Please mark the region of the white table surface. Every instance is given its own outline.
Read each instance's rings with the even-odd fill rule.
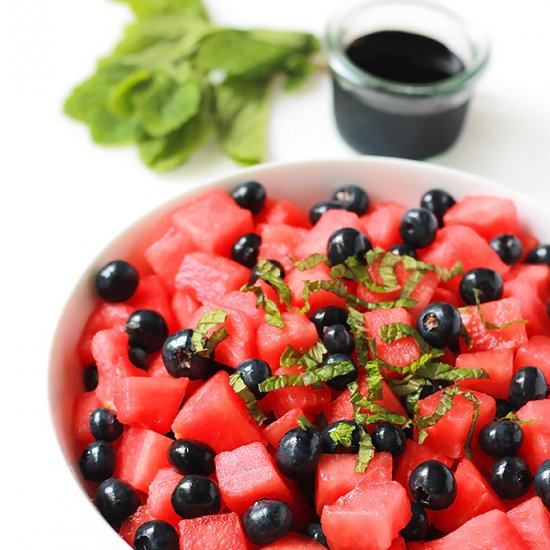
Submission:
[[[54,439],[46,399],[46,365],[52,334],[62,307],[76,279],[100,249],[134,219],[190,186],[236,169],[214,146],[198,153],[189,164],[165,176],[148,171],[139,161],[134,148],[104,149],[91,144],[85,127],[61,115],[62,100],[73,85],[91,72],[96,57],[107,52],[130,17],[126,6],[103,0],[48,0],[1,0],[0,5],[0,142],[0,221],[2,250],[0,335],[3,379],[0,398],[2,434],[0,452],[3,531],[0,546],[10,550],[38,549],[87,550],[117,547],[104,524],[95,521],[89,529],[90,509],[66,468]],[[550,73],[547,68],[550,45],[548,0],[505,1],[493,0],[463,0],[452,3],[486,26],[495,48],[492,63],[479,85],[463,135],[453,149],[433,162],[481,174],[538,197],[542,201],[550,202]],[[331,111],[329,79],[325,75],[312,78],[302,90],[276,98],[272,113],[267,160],[280,161],[355,156],[336,134]],[[303,29],[320,32],[337,2],[333,0],[205,0],[214,20],[222,24]]]

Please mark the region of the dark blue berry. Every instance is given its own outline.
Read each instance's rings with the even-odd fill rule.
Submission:
[[[502,234],[493,238],[490,242],[490,246],[498,255],[503,262],[508,265],[511,265],[519,261],[523,252],[523,246],[521,241],[516,236],[509,234]]]
[[[128,356],[131,363],[137,368],[141,370],[147,371],[149,367],[149,357],[146,351],[140,348],[134,347],[128,348]]]
[[[347,420],[340,420],[330,424],[323,429],[321,433],[322,449],[323,453],[330,454],[356,454],[359,450],[359,441],[361,433],[360,429],[356,422]],[[333,435],[342,429],[342,425],[351,428],[350,446],[346,446],[338,440],[335,440],[331,434]]]
[[[97,366],[94,362],[86,367],[83,372],[83,381],[85,390],[88,392],[95,390],[98,384],[98,373]]]
[[[338,324],[347,326],[348,312],[342,308],[334,306],[326,306],[318,309],[308,318],[315,325],[318,334],[321,338],[323,336],[325,327],[327,327]]]
[[[395,245],[388,249],[388,251],[396,255],[401,256],[408,256],[418,260],[418,255],[415,248],[409,244],[405,243],[400,243]]]
[[[287,503],[273,499],[262,499],[254,503],[245,513],[243,517],[243,530],[247,539],[256,545],[263,546],[271,543],[281,538],[292,530],[294,525],[293,513]]]
[[[331,197],[333,201],[342,204],[344,209],[356,213],[359,217],[367,213],[369,206],[369,198],[365,191],[360,187],[352,185],[341,187],[336,190]]]
[[[411,502],[411,510],[412,516],[405,528],[400,531],[400,535],[407,541],[413,541],[424,540],[429,528],[429,519],[425,509],[422,505],[416,502]]]
[[[373,444],[375,448],[378,452],[388,452],[394,457],[398,457],[405,451],[406,439],[406,435],[401,427],[387,422],[381,422],[376,426],[371,435]]]
[[[95,284],[98,295],[104,300],[108,302],[123,302],[128,300],[134,295],[139,283],[139,276],[137,271],[132,265],[125,261],[121,260],[115,260],[110,262],[100,269],[96,276]]]
[[[109,478],[101,483],[97,489],[95,499],[95,504],[99,512],[114,529],[118,531],[123,521],[132,515],[137,509],[141,503],[139,495],[131,485],[117,478]]]
[[[216,364],[211,358],[203,356],[197,355],[192,342],[193,329],[187,329],[171,335],[166,339],[162,349],[162,358],[166,369],[171,376],[175,378],[185,377],[191,380],[204,380],[212,376],[216,370]]]
[[[251,268],[257,263],[259,251],[261,244],[261,237],[254,233],[247,233],[237,239],[233,245],[231,252],[231,259],[236,262],[246,267]]]
[[[86,446],[81,455],[79,462],[79,467],[84,479],[97,482],[101,482],[111,477],[115,471],[116,463],[116,452],[112,445],[105,441],[95,441]]]
[[[145,309],[135,311],[131,314],[126,324],[126,331],[129,337],[129,343],[130,347],[137,347],[148,353],[152,353],[160,350],[168,336],[168,328],[163,316],[156,311]]]
[[[454,306],[443,302],[437,302],[429,305],[423,310],[418,319],[417,324],[417,328],[423,339],[431,346],[438,348],[443,348],[456,343],[460,335],[462,324],[460,313]]]
[[[90,430],[95,439],[109,442],[113,442],[121,436],[123,431],[123,425],[118,420],[114,412],[105,408],[100,408],[93,410],[90,416]]]
[[[178,471],[184,475],[193,474],[208,476],[214,473],[215,467],[214,458],[215,460],[215,452],[208,444],[198,441],[186,439],[178,439],[171,444],[168,451],[168,457],[169,461]]]
[[[464,274],[460,283],[459,289],[460,295],[466,305],[476,305],[476,294],[473,290],[478,289],[479,302],[482,303],[501,299],[503,294],[503,281],[501,276],[496,271],[486,268],[476,268]]]
[[[175,528],[170,524],[161,520],[154,520],[143,523],[137,530],[135,534],[133,546],[134,550],[179,550],[179,537]]]
[[[324,344],[329,353],[333,353],[351,355],[355,348],[355,343],[352,334],[346,326],[342,324],[336,324],[324,328],[322,338]]]
[[[323,214],[330,210],[337,209],[341,210],[345,208],[343,204],[335,201],[323,201],[317,203],[313,205],[309,212],[309,218],[312,225],[316,224]]]
[[[500,420],[507,416],[513,410],[507,400],[496,398],[496,405],[495,420]]]
[[[176,486],[171,497],[171,502],[174,509],[179,516],[185,519],[190,519],[207,515],[211,515],[219,513],[221,506],[221,500],[219,488],[215,482],[206,477],[190,474],[183,478]]]
[[[414,499],[420,504],[428,508],[435,510],[442,510],[448,508],[454,501],[456,497],[456,483],[454,475],[450,469],[444,464],[435,460],[428,460],[418,465],[412,472],[409,479],[409,486]]]
[[[333,265],[344,263],[346,259],[353,257],[361,263],[366,263],[365,254],[372,249],[372,245],[370,241],[364,234],[353,228],[341,228],[330,235],[327,245],[327,255],[329,262]]]
[[[276,464],[281,473],[286,477],[292,479],[298,479],[310,477],[315,473],[319,456],[321,452],[321,438],[314,430],[310,429],[295,428],[286,433],[280,440],[276,453]]]
[[[450,386],[453,382],[441,380],[432,380],[431,383],[424,385],[422,388],[418,398],[420,400],[425,398],[437,392],[446,387]]]
[[[516,371],[512,377],[509,389],[509,394],[508,401],[513,410],[518,410],[529,401],[545,399],[548,397],[548,387],[547,382],[543,373],[540,369],[532,366],[525,366]]]
[[[425,193],[422,197],[420,203],[421,207],[430,211],[434,214],[437,219],[439,227],[443,227],[443,218],[445,213],[455,204],[455,200],[450,194],[443,190],[439,189],[434,189]]]
[[[429,210],[423,208],[419,209],[409,209],[403,216],[400,223],[399,230],[400,235],[403,241],[415,248],[424,248],[428,246],[434,241],[438,227],[438,222],[434,214]]]
[[[252,269],[249,279],[249,283],[252,284],[256,283],[260,277],[260,271],[256,264]],[[286,273],[284,268],[278,260],[270,259],[266,261],[268,261],[272,264],[279,269],[280,277],[282,279],[286,278]]]
[[[491,474],[491,485],[498,496],[505,499],[513,499],[518,498],[526,494],[529,490],[532,480],[532,475],[527,464],[522,458],[515,456],[507,456],[498,459],[494,465]]]
[[[354,370],[352,370],[346,374],[339,375],[327,381],[326,384],[333,389],[340,391],[346,389],[347,385],[356,380],[357,380],[358,374],[357,368],[353,359],[349,356],[344,354],[336,353],[337,354],[332,354],[326,357],[323,362],[323,367],[327,367],[339,363],[350,363],[354,366]]]
[[[550,510],[550,459],[543,462],[538,469],[535,476],[534,483],[535,492],[539,497],[548,510]]]
[[[531,250],[527,255],[524,262],[531,264],[544,264],[550,266],[550,245],[541,245]]]
[[[255,181],[248,181],[233,189],[231,196],[239,206],[250,211],[254,214],[258,214],[264,207],[267,195],[264,186]]]
[[[507,420],[503,420],[498,422],[492,422],[483,427],[478,436],[479,444],[483,451],[490,455],[497,457],[501,457],[515,455],[523,442],[524,436],[522,429],[517,423]]]
[[[328,543],[325,535],[319,522],[314,522],[307,524],[303,531],[305,535],[324,547],[328,548]]]
[[[238,365],[235,372],[239,373],[243,381],[250,391],[253,393],[257,400],[261,400],[266,394],[260,391],[258,387],[259,384],[271,376],[273,375],[269,364],[262,360],[258,359],[247,359]]]

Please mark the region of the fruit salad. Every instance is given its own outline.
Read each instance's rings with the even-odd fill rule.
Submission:
[[[164,221],[169,229],[152,243],[144,242],[139,264],[130,258],[114,258],[98,270],[95,280],[97,304],[86,323],[77,346],[83,374],[83,392],[75,399],[72,426],[82,480],[105,520],[136,550],[283,550],[318,549],[345,550],[550,549],[550,405],[548,383],[550,379],[550,245],[541,244],[523,229],[512,200],[474,195],[457,200],[440,188],[425,193],[415,209],[393,202],[372,203],[365,189],[352,185],[341,187],[305,212],[292,202],[270,198],[261,183],[248,180],[231,191],[211,190],[178,206]]]

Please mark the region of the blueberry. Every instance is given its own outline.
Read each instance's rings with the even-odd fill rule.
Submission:
[[[427,384],[423,386],[419,395],[419,400],[423,399],[437,392],[446,387],[450,386],[453,382],[441,380],[431,380],[431,383]]]
[[[532,475],[527,464],[522,458],[515,456],[506,456],[498,459],[494,465],[490,476],[491,485],[498,496],[504,499],[513,499],[518,498],[526,494],[529,490],[532,479]]]
[[[356,454],[359,450],[359,441],[361,433],[359,427],[356,422],[347,420],[340,420],[330,424],[323,429],[321,433],[322,449],[323,453],[330,454]],[[351,446],[347,447],[344,445],[336,442],[331,435],[338,430],[341,425],[349,426],[352,428],[351,435]]]
[[[507,420],[496,422],[492,422],[483,427],[478,436],[479,445],[483,451],[490,455],[497,457],[501,457],[515,455],[523,442],[524,436],[523,432],[520,426],[514,422]]]
[[[540,369],[532,366],[525,366],[516,371],[512,377],[510,384],[508,401],[513,410],[518,410],[529,401],[545,399],[548,395],[548,387],[547,382],[543,373]]]
[[[425,193],[422,197],[420,203],[421,207],[432,212],[437,218],[439,227],[443,227],[443,219],[444,215],[455,203],[454,198],[446,191],[439,189],[434,189]]]
[[[105,441],[95,441],[86,446],[81,455],[79,462],[79,467],[84,479],[91,481],[100,482],[110,478],[114,473],[116,465],[116,452],[112,445]]]
[[[381,422],[376,426],[371,435],[373,444],[375,448],[378,452],[389,452],[394,458],[400,456],[405,451],[406,439],[406,435],[401,427],[387,422]]]
[[[276,464],[281,473],[286,477],[292,479],[296,479],[307,478],[315,473],[319,456],[321,452],[321,438],[314,430],[310,429],[294,428],[287,432],[280,440],[276,453]]]
[[[310,538],[319,544],[327,548],[328,548],[328,544],[325,535],[319,522],[312,522],[305,526],[303,530],[303,534]]]
[[[97,293],[104,301],[111,302],[123,302],[128,300],[134,295],[139,283],[139,276],[137,271],[132,265],[125,261],[121,260],[115,260],[108,263],[100,269],[96,276],[95,284]]]
[[[140,348],[136,347],[132,347],[128,349],[128,357],[131,363],[137,368],[141,370],[147,371],[149,367],[149,357],[146,351]]]
[[[323,329],[322,339],[325,346],[329,353],[351,355],[355,348],[355,343],[352,334],[346,326],[342,324],[334,324]]]
[[[403,216],[400,223],[399,230],[400,235],[404,242],[415,248],[424,248],[428,246],[434,241],[438,227],[438,222],[434,214],[429,210],[421,208],[422,209],[409,209]]]
[[[429,528],[429,518],[423,506],[416,502],[411,502],[411,510],[412,516],[405,528],[400,531],[400,535],[407,541],[416,541],[425,539],[427,533]]]
[[[353,228],[341,228],[330,235],[327,245],[327,255],[329,262],[333,265],[344,263],[347,258],[354,257],[361,263],[366,263],[365,254],[372,249],[372,245],[370,241],[364,234]]]
[[[326,357],[323,362],[323,366],[325,367],[339,363],[345,362],[346,363],[352,363],[355,368],[348,373],[337,376],[326,382],[327,385],[333,389],[340,391],[346,389],[347,385],[356,380],[358,375],[357,368],[353,359],[349,356],[344,354],[336,353],[337,354],[332,354]]]
[[[417,328],[423,339],[431,346],[438,348],[443,348],[456,343],[460,335],[462,324],[460,313],[454,306],[443,302],[436,302],[427,306],[420,315],[417,322]]]
[[[147,309],[142,309],[132,313],[127,321],[125,329],[129,337],[129,343],[130,347],[137,347],[142,349],[149,354],[160,350],[168,336],[168,328],[164,319],[158,312]]]
[[[123,429],[123,425],[118,420],[114,412],[105,408],[100,408],[93,410],[90,416],[90,430],[95,439],[110,442],[117,440],[122,435]]]
[[[496,405],[495,420],[500,420],[507,416],[512,410],[509,403],[506,400],[497,398],[496,400]]]
[[[477,289],[480,303],[483,303],[501,299],[503,294],[503,281],[501,276],[496,271],[486,268],[476,268],[465,273],[462,278],[459,288],[460,295],[465,304],[470,305],[476,304],[474,289]]]
[[[236,262],[248,268],[253,268],[257,262],[259,251],[261,244],[261,237],[254,233],[247,233],[238,238],[233,245],[231,251],[231,259]]]
[[[342,204],[344,209],[356,213],[359,217],[367,213],[369,206],[369,198],[365,191],[360,187],[352,185],[341,187],[336,190],[331,197],[333,201]]]
[[[318,335],[322,337],[324,332],[324,328],[327,327],[338,324],[347,326],[348,312],[342,308],[334,306],[326,306],[318,309],[308,318],[316,327]]]
[[[214,461],[215,455],[215,451],[208,444],[198,441],[186,439],[178,439],[171,444],[168,451],[168,460],[182,475],[194,474],[208,476],[214,473],[215,467]]]
[[[248,359],[239,364],[236,369],[236,372],[239,373],[243,381],[250,391],[253,393],[257,400],[261,400],[266,394],[260,391],[258,387],[259,384],[271,376],[273,375],[269,364],[262,360],[252,358],[254,359]]]
[[[330,210],[337,209],[341,210],[345,208],[344,204],[333,201],[323,201],[317,203],[313,205],[309,212],[309,218],[312,225],[316,224],[323,214]]]
[[[139,495],[131,485],[117,478],[109,478],[101,483],[97,489],[95,497],[95,504],[99,512],[114,529],[118,531],[123,521],[132,515],[137,509],[141,503]]]
[[[418,260],[418,255],[415,248],[409,244],[405,243],[398,243],[387,250],[395,255],[402,256],[408,256]]]
[[[249,280],[249,283],[252,284],[256,283],[260,277],[260,273],[257,264],[252,269]],[[270,259],[266,261],[268,261],[279,269],[280,274],[280,278],[283,279],[287,276],[284,268],[280,262],[274,259]]]
[[[287,503],[273,499],[262,499],[254,503],[245,513],[242,520],[243,528],[246,538],[256,545],[263,546],[271,543],[281,538],[293,529],[294,521],[293,514]]]
[[[550,510],[550,459],[543,462],[538,469],[535,476],[534,483],[535,492],[541,499],[544,505]]]
[[[143,523],[137,530],[135,534],[133,546],[134,550],[179,550],[179,537],[175,528],[170,524],[161,520],[154,520]]]
[[[448,508],[454,501],[456,497],[456,483],[454,475],[450,469],[444,464],[435,460],[428,460],[418,465],[412,472],[409,479],[409,486],[414,499],[420,504],[428,508],[435,510],[442,510]]]
[[[266,199],[266,192],[264,186],[255,181],[248,181],[234,188],[231,194],[232,197],[239,206],[250,211],[254,214],[258,214],[264,207]]]
[[[550,245],[539,245],[539,246],[530,251],[525,258],[525,262],[531,264],[544,264],[550,266]]]
[[[490,246],[498,255],[503,262],[508,265],[511,265],[518,262],[523,252],[523,246],[521,241],[516,236],[509,234],[502,234],[494,237],[490,242]]]
[[[94,362],[86,367],[83,372],[83,381],[85,390],[88,392],[95,390],[98,384],[98,371],[97,366]]]
[[[176,486],[171,497],[171,502],[174,509],[179,516],[185,519],[190,519],[207,515],[211,515],[219,513],[221,506],[221,500],[219,488],[215,482],[206,477],[191,474],[184,477]]]
[[[172,377],[177,378],[185,377],[191,380],[204,380],[212,376],[216,369],[216,365],[211,358],[197,355],[194,350],[192,342],[193,329],[187,329],[171,335],[166,339],[162,348],[162,358],[166,369]]]

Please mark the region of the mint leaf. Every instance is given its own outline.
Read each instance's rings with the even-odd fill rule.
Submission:
[[[371,437],[362,426],[361,429],[359,444],[358,460],[355,472],[360,473],[364,473],[371,461],[374,456],[375,452],[374,446]]]
[[[280,358],[280,365],[284,368],[288,368],[292,366],[301,365],[309,369],[318,367],[323,361],[324,356],[328,351],[322,342],[318,341],[309,351],[303,349],[299,351],[295,349],[290,345],[287,346]]]
[[[498,331],[509,327],[515,324],[525,324],[529,322],[523,319],[515,320],[505,323],[501,325],[496,325],[491,323],[487,321],[484,315],[482,310],[480,297],[481,297],[481,291],[478,289],[473,289],[474,296],[475,298],[477,311],[480,318],[483,324],[487,329],[492,330]]]
[[[322,264],[328,265],[328,259],[323,254],[315,253],[300,261],[296,261],[291,258],[292,263],[294,264],[295,268],[302,272],[312,269]]]
[[[479,416],[480,408],[480,404],[479,400],[474,393],[466,391],[461,391],[457,393],[462,396],[466,399],[472,402],[474,409],[472,419],[465,443],[466,457],[471,459],[472,453],[471,444]]]
[[[400,299],[409,299],[419,283],[423,280],[425,276],[425,272],[419,271],[414,271],[408,278],[404,285],[403,284],[402,290],[400,295]]]
[[[421,445],[429,434],[425,429],[436,424],[453,406],[454,398],[458,393],[458,389],[453,386],[444,389],[440,397],[440,400],[435,410],[432,414],[418,417],[413,421],[419,431],[418,436],[418,441]]]
[[[509,420],[519,425],[520,426],[534,422],[538,419],[533,418],[525,420],[520,420],[516,413],[512,411],[508,413],[508,414],[501,418],[496,419],[499,420]]]
[[[290,288],[286,284],[281,277],[281,273],[280,268],[268,260],[263,259],[258,262],[255,267],[258,278],[271,285],[277,292],[280,302],[285,304],[287,306],[291,306],[291,293]]]
[[[342,422],[337,425],[338,426],[330,431],[330,437],[336,444],[347,448],[351,447],[353,443],[352,438],[353,433],[357,427]]]
[[[250,284],[246,284],[239,290],[243,292],[253,292],[256,297],[256,306],[264,309],[266,321],[267,323],[280,329],[284,328],[284,322],[281,314],[276,304],[268,298],[259,286]]]
[[[314,426],[305,415],[301,415],[297,420],[298,425],[302,430],[306,431],[310,429],[314,429]]]
[[[185,9],[190,15],[194,15],[203,19],[207,20],[208,16],[201,0],[118,0],[116,1],[127,3],[138,17],[145,17],[161,13],[165,13],[174,10],[178,10]]]
[[[149,82],[153,76],[151,71],[144,69],[139,69],[131,73],[122,81],[110,89],[106,99],[106,109],[116,116],[122,118],[127,118],[132,116],[135,111],[133,102],[134,94],[143,89]]]
[[[383,341],[388,343],[392,343],[402,338],[411,337],[415,340],[422,353],[430,353],[430,348],[416,329],[404,323],[392,323],[387,325],[383,325],[380,330],[380,336]]]
[[[229,378],[230,384],[233,389],[245,403],[248,411],[260,427],[267,419],[258,405],[254,395],[246,385],[239,373],[232,373]]]
[[[455,277],[464,273],[464,268],[461,262],[457,261],[451,269],[447,269],[420,261],[408,256],[403,256],[402,258],[403,264],[406,270],[415,271],[431,271],[440,275],[442,281],[446,282]]]
[[[202,316],[193,332],[191,340],[195,353],[204,356],[210,356],[217,345],[228,336],[227,330],[223,327],[217,330],[208,339],[208,333],[217,326],[225,322],[228,314],[228,313],[220,308],[207,312]],[[212,339],[212,343],[208,342]]]

